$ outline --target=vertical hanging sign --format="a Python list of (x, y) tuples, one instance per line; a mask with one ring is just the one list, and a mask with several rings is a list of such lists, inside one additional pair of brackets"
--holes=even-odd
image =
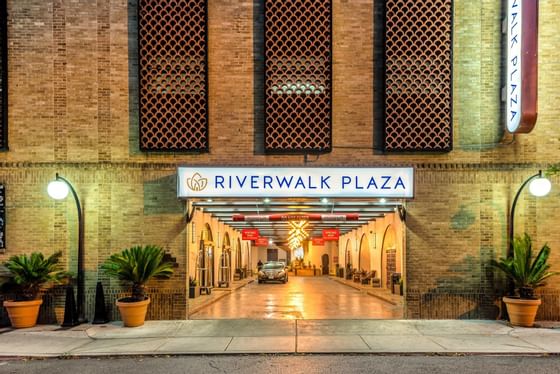
[(5, 189), (4, 185), (0, 184), (0, 252), (4, 252), (6, 247), (5, 244), (6, 244), (5, 239), (5, 225), (6, 221), (5, 216)]
[(529, 133), (535, 125), (537, 118), (538, 41), (538, 0), (507, 0), (507, 17), (504, 26), (507, 30), (506, 48), (507, 54), (506, 68), (505, 109), (506, 129), (511, 133)]
[(324, 246), (325, 244), (325, 239), (322, 237), (314, 237), (316, 238), (312, 238), (312, 245), (317, 246)]
[(269, 239), (266, 237), (260, 237), (255, 240), (255, 246), (261, 246), (265, 247), (269, 245)]
[(257, 240), (259, 237), (260, 236), (259, 231), (258, 229), (242, 229), (242, 240)]
[(340, 233), (338, 229), (323, 229), (322, 232), (322, 238), (326, 241), (335, 241), (339, 239)]

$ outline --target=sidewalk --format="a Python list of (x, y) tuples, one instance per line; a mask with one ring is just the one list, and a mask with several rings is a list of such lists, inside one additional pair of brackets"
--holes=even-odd
[(438, 354), (442, 355), (465, 354), (520, 354), (524, 355), (560, 354), (560, 324), (554, 323), (548, 328), (513, 328), (500, 321), (460, 320), (188, 320), (184, 321), (148, 321), (143, 327), (125, 328), (119, 322), (105, 325), (83, 325), (68, 329), (62, 329), (58, 326), (44, 325), (28, 329), (14, 330), (8, 328), (0, 329), (0, 357), (86, 357), (134, 355), (205, 354), (289, 353), (361, 353), (384, 354)]

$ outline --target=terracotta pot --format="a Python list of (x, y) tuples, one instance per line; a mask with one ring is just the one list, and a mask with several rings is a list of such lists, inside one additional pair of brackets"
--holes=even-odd
[(144, 300), (137, 302), (131, 302), (121, 301), (125, 299), (116, 300), (116, 304), (118, 307), (125, 327), (135, 327), (144, 325), (145, 318), (147, 311), (148, 306), (150, 302), (150, 298), (149, 297)]
[(11, 323), (12, 327), (17, 328), (26, 328), (35, 326), (37, 321), (40, 305), (44, 302), (40, 299), (35, 300), (25, 301), (4, 301), (3, 306), (7, 309), (8, 313)]
[(541, 303), (540, 299), (532, 300), (534, 299), (525, 299), (504, 297), (503, 300), (506, 305), (508, 314), (510, 319), (510, 323), (515, 326), (532, 327), (534, 323), (535, 318), (538, 308)]

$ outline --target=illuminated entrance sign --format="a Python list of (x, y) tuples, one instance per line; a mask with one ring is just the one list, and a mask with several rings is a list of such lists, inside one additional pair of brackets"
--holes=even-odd
[(6, 234), (5, 225), (5, 192), (4, 185), (0, 184), (0, 253), (3, 253), (6, 247), (5, 240), (5, 232)]
[(507, 17), (505, 26), (507, 30), (506, 51), (507, 49), (506, 76), (507, 84), (505, 88), (505, 116), (507, 130), (511, 133), (528, 133), (533, 129), (537, 118), (537, 92), (538, 62), (537, 53), (538, 31), (538, 0), (508, 0)]
[(215, 197), (345, 197), (368, 198), (382, 197), (401, 198), (413, 198), (413, 168), (244, 168), (178, 167), (178, 198)]

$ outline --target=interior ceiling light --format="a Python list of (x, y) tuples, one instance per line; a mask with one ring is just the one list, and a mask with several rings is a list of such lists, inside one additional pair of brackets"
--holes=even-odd
[(294, 238), (288, 244), (291, 249), (296, 249), (300, 247), (301, 246), (301, 242), (296, 238)]
[(303, 230), (309, 223), (307, 222), (309, 221), (288, 221), (288, 223), (294, 230), (299, 229)]
[(301, 241), (309, 236), (309, 234), (305, 232), (301, 233), (295, 233), (291, 232), (293, 233), (289, 233), (288, 239), (289, 241), (295, 239)]
[(268, 204), (272, 201), (271, 200), (270, 198), (266, 198), (262, 201), (266, 204)]
[(288, 223), (291, 228), (289, 232), (288, 237), (289, 246), (291, 249), (295, 249), (301, 246), (302, 241), (310, 235), (304, 230), (308, 226), (309, 222), (303, 220), (301, 221), (288, 221)]
[(299, 244), (300, 242), (301, 241), (297, 238), (293, 238), (289, 240), (289, 243), (292, 244)]
[(292, 229), (289, 233), (289, 237), (297, 237), (301, 239), (307, 238), (309, 235), (305, 230), (297, 229), (293, 230)]

